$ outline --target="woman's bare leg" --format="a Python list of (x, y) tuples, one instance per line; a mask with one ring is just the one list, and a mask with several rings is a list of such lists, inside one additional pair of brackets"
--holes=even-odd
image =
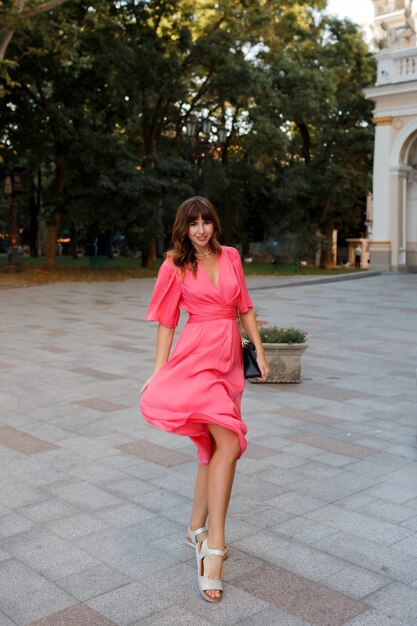
[[(194, 490), (194, 497), (191, 514), (190, 525), (191, 530), (196, 530), (205, 526), (207, 518), (208, 512), (208, 465), (199, 464), (198, 467)], [(204, 540), (208, 534), (202, 533), (196, 537), (200, 541)]]
[[(236, 464), (236, 460), (240, 453), (240, 448), (237, 435), (229, 429), (216, 425), (208, 425), (209, 431), (215, 442), (215, 449), (208, 467), (207, 480), (207, 487), (209, 520), (208, 535), (208, 548), (224, 550), (225, 540), (225, 521), (231, 494)], [(208, 555), (204, 559), (204, 575), (210, 578), (220, 578), (222, 569), (223, 561), (221, 557)], [(221, 594), (219, 590), (207, 590), (206, 594), (214, 598), (219, 598)]]

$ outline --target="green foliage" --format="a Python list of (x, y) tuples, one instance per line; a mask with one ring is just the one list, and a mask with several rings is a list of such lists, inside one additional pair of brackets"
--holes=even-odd
[[(176, 205), (199, 189), (195, 147), (182, 131), (189, 114), (225, 124), (229, 133), (226, 144), (213, 153), (209, 166), (209, 194), (221, 214), (226, 242), (274, 238), (294, 258), (317, 247), (317, 231), (325, 242), (332, 228), (354, 229), (361, 222), (366, 194), (370, 188), (373, 136), (370, 105), (362, 96), (363, 87), (374, 82), (374, 62), (356, 26), (324, 15), (325, 0), (261, 0), (257, 2), (228, 0), (183, 0), (126, 2), (73, 0), (31, 22), (20, 24), (8, 48), (7, 74), (0, 75), (0, 178), (15, 164), (24, 165), (29, 172), (42, 172), (42, 213), (49, 224), (59, 215), (61, 228), (74, 228), (90, 238), (95, 231), (124, 232), (131, 248), (142, 248), (154, 240), (169, 244), (169, 232)], [(21, 210), (22, 225), (29, 223), (31, 210), (28, 203)]]
[(262, 342), (265, 343), (306, 343), (307, 332), (293, 328), (283, 328), (275, 326), (260, 326), (259, 330)]

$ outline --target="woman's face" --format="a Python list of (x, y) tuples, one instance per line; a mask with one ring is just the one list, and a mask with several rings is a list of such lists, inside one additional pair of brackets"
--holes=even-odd
[(213, 223), (208, 220), (204, 220), (200, 215), (197, 219), (189, 224), (188, 233), (189, 238), (192, 243), (197, 250), (207, 247), (213, 234), (214, 230)]

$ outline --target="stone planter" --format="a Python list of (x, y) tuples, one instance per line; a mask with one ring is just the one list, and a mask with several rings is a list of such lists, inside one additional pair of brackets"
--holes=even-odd
[[(263, 343), (266, 359), (270, 369), (270, 373), (265, 383), (299, 383), (301, 372), (301, 356), (309, 345), (306, 343), (286, 343), (279, 344)], [(250, 382), (255, 383), (262, 382), (250, 378)]]

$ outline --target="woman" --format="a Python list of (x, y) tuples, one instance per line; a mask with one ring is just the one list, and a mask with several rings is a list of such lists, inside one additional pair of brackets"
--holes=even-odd
[[(178, 209), (172, 233), (173, 246), (161, 267), (146, 318), (158, 322), (154, 374), (143, 384), (141, 406), (144, 418), (150, 423), (169, 432), (189, 436), (197, 447), (199, 461), (190, 523), (185, 541), (196, 548), (199, 587), (204, 599), (217, 603), (222, 597), (221, 571), (225, 554), (225, 520), (233, 483), (236, 462), (246, 448), (246, 426), (241, 418), (240, 406), (244, 383), (241, 337), (236, 317), (239, 310), (242, 325), (257, 351), (257, 361), (264, 381), (268, 371), (252, 305), (246, 286), (239, 254), (234, 248), (220, 246), (218, 239), (220, 232), (219, 219), (212, 205), (206, 198), (197, 196), (183, 202)], [(180, 313), (179, 306), (190, 315), (170, 358), (171, 344)], [(208, 530), (204, 527), (208, 516)]]

